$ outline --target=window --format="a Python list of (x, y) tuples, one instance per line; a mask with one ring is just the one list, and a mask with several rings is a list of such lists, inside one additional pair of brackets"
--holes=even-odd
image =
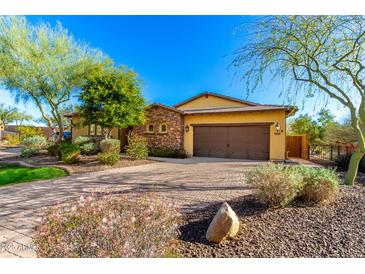
[(160, 123), (159, 129), (159, 133), (167, 133), (167, 124), (166, 123), (162, 123), (161, 125)]
[(149, 133), (154, 133), (154, 125), (152, 124), (148, 124), (146, 128), (146, 132)]
[(91, 124), (89, 127), (89, 135), (94, 136), (95, 134), (95, 124)]
[(97, 125), (96, 130), (96, 135), (101, 136), (103, 134), (102, 127), (99, 125)]

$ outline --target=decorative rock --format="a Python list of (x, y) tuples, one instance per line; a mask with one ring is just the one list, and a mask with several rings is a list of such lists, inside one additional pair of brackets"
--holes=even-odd
[(228, 238), (233, 238), (237, 233), (239, 229), (239, 221), (237, 216), (230, 206), (225, 202), (224, 202), (212, 220), (206, 233), (206, 239), (211, 242), (219, 243), (223, 241)]

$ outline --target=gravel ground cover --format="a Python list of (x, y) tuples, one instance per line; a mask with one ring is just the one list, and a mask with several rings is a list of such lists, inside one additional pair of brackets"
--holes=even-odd
[(179, 250), (182, 257), (365, 257), (365, 186), (359, 185), (355, 187), (341, 186), (340, 197), (336, 203), (329, 205), (304, 205), (302, 201), (297, 201), (285, 209), (271, 209), (260, 203), (251, 194), (228, 202), (230, 206), (234, 209), (240, 220), (240, 230), (234, 239), (218, 244), (211, 244), (205, 240), (205, 233), (220, 204), (218, 203), (185, 215), (185, 224), (181, 228), (181, 235), (179, 243)]

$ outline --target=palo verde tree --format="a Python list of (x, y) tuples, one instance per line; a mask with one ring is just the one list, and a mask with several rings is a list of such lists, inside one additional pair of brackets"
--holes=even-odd
[(80, 95), (81, 104), (79, 111), (84, 120), (82, 124), (95, 124), (104, 128), (105, 139), (110, 138), (112, 128), (125, 128), (130, 126), (139, 125), (144, 122), (144, 115), (145, 103), (141, 92), (136, 73), (125, 67), (115, 68), (110, 64), (105, 64), (101, 70), (90, 75), (87, 80)]
[(63, 104), (70, 100), (72, 93), (77, 90), (101, 58), (101, 53), (77, 41), (59, 24), (55, 27), (42, 23), (38, 25), (32, 25), (23, 17), (12, 17), (2, 16), (0, 19), (0, 84), (12, 92), (17, 101), (34, 102), (38, 108), (43, 118), (49, 127), (53, 128), (54, 121), (60, 133), (56, 142), (60, 142), (64, 132), (62, 112), (60, 111)]
[(357, 172), (359, 162), (365, 152), (364, 126), (365, 122), (365, 84), (364, 80), (365, 64), (365, 17), (361, 16), (272, 16), (263, 18), (249, 27), (253, 32), (253, 36), (250, 42), (237, 50), (233, 65), (238, 69), (246, 84), (249, 92), (253, 92), (267, 75), (282, 79), (290, 84), (285, 92), (286, 96), (297, 95), (301, 93), (307, 96), (319, 96), (324, 95), (344, 106), (351, 113), (351, 124), (357, 136), (357, 147), (351, 158), (348, 172), (344, 183), (353, 185)]

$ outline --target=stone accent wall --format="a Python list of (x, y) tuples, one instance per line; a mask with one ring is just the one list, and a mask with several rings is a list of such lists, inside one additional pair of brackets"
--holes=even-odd
[[(147, 117), (145, 125), (141, 126), (134, 127), (133, 131), (147, 138), (149, 147), (160, 147), (179, 148), (183, 148), (184, 122), (184, 117), (179, 113), (172, 110), (167, 109), (160, 106), (154, 106), (149, 109), (147, 113)], [(159, 128), (161, 123), (165, 123), (167, 126), (167, 133), (160, 133)], [(146, 133), (146, 127), (151, 124), (155, 125), (154, 126), (154, 133)]]

